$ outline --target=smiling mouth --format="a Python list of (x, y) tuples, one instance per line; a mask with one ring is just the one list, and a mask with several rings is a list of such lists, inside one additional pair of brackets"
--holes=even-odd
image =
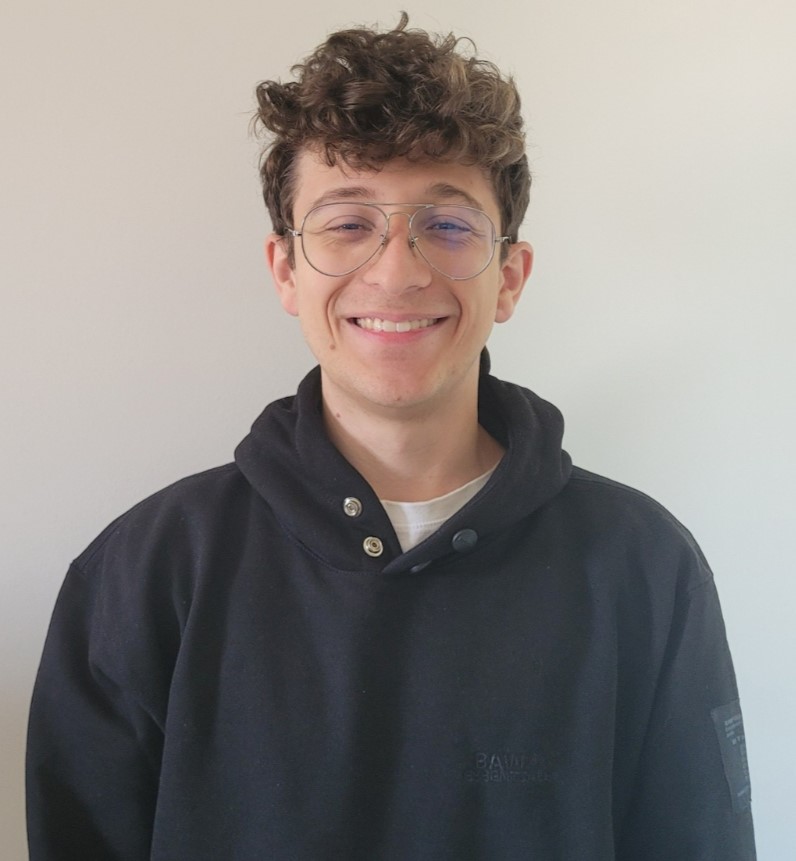
[(356, 325), (363, 329), (376, 332), (403, 333), (426, 328), (432, 326), (438, 322), (440, 318), (421, 318), (413, 320), (394, 321), (380, 318), (367, 317), (365, 318), (355, 318), (354, 321)]

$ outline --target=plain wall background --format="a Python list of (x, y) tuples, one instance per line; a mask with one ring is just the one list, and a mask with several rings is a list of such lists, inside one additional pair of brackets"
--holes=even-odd
[[(796, 857), (791, 788), (796, 762), (791, 737), (795, 700), (793, 660), (796, 368), (794, 343), (796, 216), (796, 10), (791, 0), (580, 0), (462, 3), (429, 0), (408, 9), (415, 25), (474, 37), (482, 53), (516, 75), (523, 96), (536, 186), (524, 234), (537, 248), (536, 268), (518, 313), (491, 341), (494, 370), (559, 404), (568, 420), (566, 446), (580, 465), (636, 486), (658, 498), (696, 534), (716, 573), (744, 702), (760, 858), (774, 861)], [(395, 23), (399, 7), (386, 2), (332, 4), (183, 0), (6, 1), (0, 14), (0, 202), (0, 302), (3, 597), (0, 624), (0, 859), (25, 858), (22, 775), (26, 709), (48, 619), (68, 562), (113, 518), (145, 495), (184, 475), (231, 459), (232, 450), (267, 401), (292, 391), (311, 362), (295, 322), (280, 311), (262, 260), (261, 241), (268, 228), (256, 179), (257, 145), (247, 136), (255, 82), (282, 76), (331, 30), (353, 23)]]

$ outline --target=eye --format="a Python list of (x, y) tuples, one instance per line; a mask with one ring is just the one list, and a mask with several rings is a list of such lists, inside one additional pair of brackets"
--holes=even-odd
[(373, 229), (373, 225), (364, 223), (360, 220), (345, 220), (343, 221), (336, 221), (329, 224), (326, 229), (335, 231), (346, 232), (367, 231)]
[(483, 232), (478, 222), (478, 213), (465, 208), (447, 206), (431, 208), (422, 213), (422, 219), (417, 226), (417, 237), (430, 247), (434, 246), (443, 249), (463, 249), (480, 245), (483, 239)]
[(368, 206), (350, 203), (331, 203), (319, 205), (310, 211), (306, 218), (306, 222), (311, 224), (313, 228), (321, 230), (336, 228), (355, 228), (372, 226), (375, 220), (373, 211)]
[(334, 243), (339, 246), (346, 245), (359, 245), (363, 243), (370, 243), (375, 234), (375, 226), (370, 222), (364, 219), (346, 216), (334, 219), (327, 224), (319, 238), (330, 244)]
[(443, 216), (439, 216), (429, 220), (425, 225), (423, 229), (427, 231), (442, 232), (451, 232), (466, 233), (472, 231), (472, 227), (460, 219)]
[(374, 230), (374, 225), (365, 219), (354, 216), (343, 216), (330, 220), (322, 229), (334, 232), (368, 232)]
[(312, 237), (317, 241), (331, 243), (356, 243), (370, 240), (378, 231), (378, 227), (369, 211), (358, 211), (349, 207), (341, 207), (336, 204), (328, 207), (320, 207), (311, 214), (305, 225), (305, 234)]

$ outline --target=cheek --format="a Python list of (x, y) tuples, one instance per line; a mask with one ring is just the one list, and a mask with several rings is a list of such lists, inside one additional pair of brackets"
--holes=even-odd
[(307, 331), (325, 330), (329, 327), (334, 325), (337, 291), (329, 289), (331, 285), (322, 282), (318, 283), (311, 278), (302, 281), (293, 294), (291, 302), (292, 311), (299, 319), (303, 328)]

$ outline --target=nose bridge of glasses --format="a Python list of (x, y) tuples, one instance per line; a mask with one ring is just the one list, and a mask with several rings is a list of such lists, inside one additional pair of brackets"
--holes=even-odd
[(408, 245), (413, 248), (415, 243), (415, 239), (412, 229), (412, 221), (418, 209), (416, 206), (412, 212), (407, 211), (408, 205), (401, 209), (396, 209), (391, 212), (381, 211), (385, 218), (385, 226), (384, 233), (382, 237), (382, 245), (386, 245), (391, 237), (391, 232), (392, 218), (395, 216), (404, 216), (406, 219), (406, 228)]

